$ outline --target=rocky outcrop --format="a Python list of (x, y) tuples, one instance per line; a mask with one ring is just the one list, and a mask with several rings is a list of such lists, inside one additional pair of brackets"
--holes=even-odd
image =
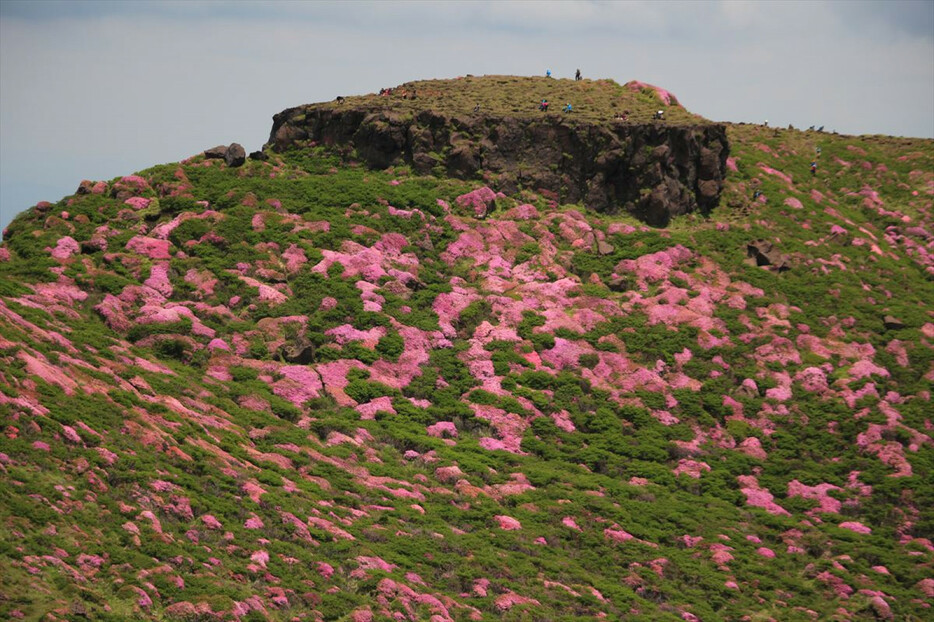
[(378, 169), (405, 163), (421, 174), (436, 173), (468, 180), (481, 174), (496, 189), (510, 194), (521, 188), (549, 191), (562, 203), (582, 203), (589, 208), (608, 213), (626, 211), (652, 225), (665, 226), (671, 217), (695, 211), (707, 212), (718, 204), (729, 150), (724, 125), (709, 123), (678, 125), (665, 123), (633, 124), (620, 121), (588, 122), (564, 115), (548, 114), (532, 118), (473, 115), (447, 115), (428, 109), (408, 114), (377, 109), (312, 105), (289, 109), (275, 115), (268, 145), (277, 151), (323, 145)]
[(749, 265), (761, 267), (766, 267), (771, 270), (781, 272), (791, 269), (791, 261), (789, 256), (783, 253), (769, 241), (760, 239), (748, 243), (746, 249), (747, 257), (746, 261)]
[(228, 146), (221, 145), (206, 150), (203, 152), (205, 159), (223, 159), (228, 166), (233, 167), (238, 167), (243, 165), (246, 160), (246, 153), (244, 148), (238, 143), (233, 143)]
[(241, 166), (245, 163), (246, 157), (245, 149), (238, 143), (232, 143), (228, 148), (225, 154), (225, 161), (228, 166), (235, 167)]

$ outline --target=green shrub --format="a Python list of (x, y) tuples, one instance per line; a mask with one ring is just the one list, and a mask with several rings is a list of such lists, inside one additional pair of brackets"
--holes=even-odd
[(399, 357), (404, 350), (405, 344), (403, 338), (395, 333), (385, 335), (379, 341), (376, 347), (376, 351), (385, 358), (393, 362), (397, 362)]

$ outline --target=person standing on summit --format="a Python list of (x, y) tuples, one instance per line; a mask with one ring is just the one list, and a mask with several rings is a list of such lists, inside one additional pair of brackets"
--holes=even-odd
[(576, 71), (575, 77), (575, 81), (579, 81), (582, 80), (581, 72), (579, 68)]

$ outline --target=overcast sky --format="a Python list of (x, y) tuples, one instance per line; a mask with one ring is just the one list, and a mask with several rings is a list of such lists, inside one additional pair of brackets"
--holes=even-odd
[(934, 0), (863, 2), (836, 1), (608, 2), (597, 1), (549, 2), (244, 2), (109, 2), (0, 0), (0, 229), (17, 213), (41, 200), (55, 201), (74, 192), (81, 179), (106, 180), (156, 164), (180, 160), (213, 145), (240, 142), (248, 151), (260, 148), (268, 137), (272, 114), (291, 106), (369, 92), (411, 80), (489, 74), (543, 75), (547, 67), (557, 77), (571, 77), (578, 66), (587, 78), (638, 79), (667, 88), (690, 110), (715, 120), (822, 126), (843, 133), (934, 137)]

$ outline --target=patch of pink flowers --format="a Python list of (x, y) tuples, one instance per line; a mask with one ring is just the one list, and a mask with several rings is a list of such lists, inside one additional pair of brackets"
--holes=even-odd
[(503, 515), (493, 516), (499, 528), (507, 531), (520, 530), (522, 527), (520, 522), (514, 518)]
[(790, 515), (786, 510), (774, 502), (774, 496), (766, 489), (760, 487), (755, 476), (738, 476), (737, 479), (741, 487), (740, 489), (746, 497), (748, 505), (761, 508), (772, 514), (779, 515)]
[(868, 527), (857, 521), (849, 521), (838, 524), (838, 527), (852, 531), (856, 533), (865, 534), (870, 534), (872, 530)]

